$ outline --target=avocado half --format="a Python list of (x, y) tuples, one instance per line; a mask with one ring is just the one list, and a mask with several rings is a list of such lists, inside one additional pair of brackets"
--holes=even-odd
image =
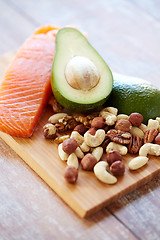
[(134, 112), (137, 112), (143, 115), (145, 124), (150, 119), (155, 119), (156, 117), (160, 117), (160, 90), (152, 84), (149, 82), (142, 79), (137, 78), (114, 73), (113, 74), (114, 80), (112, 93), (111, 94), (108, 100), (106, 101), (105, 106), (112, 106), (118, 108), (118, 112), (121, 113), (129, 115)]
[[(113, 83), (113, 78), (112, 73), (105, 61), (103, 59), (91, 45), (81, 32), (73, 28), (67, 27), (59, 30), (56, 36), (56, 50), (52, 68), (52, 77), (51, 84), (54, 96), (61, 105), (66, 108), (74, 111), (83, 112), (94, 109), (104, 104), (107, 99), (112, 91)], [(88, 85), (85, 90), (85, 81), (81, 89), (81, 79), (78, 79), (78, 84), (74, 78), (77, 73), (72, 75), (72, 69), (75, 69), (77, 69), (73, 71), (81, 71), (81, 75), (85, 75), (83, 80), (90, 81), (95, 83)], [(67, 76), (72, 79), (70, 80), (78, 85), (74, 86), (68, 81)], [(91, 77), (89, 76), (93, 69), (93, 73)], [(74, 61), (74, 59), (78, 59), (78, 61)], [(74, 68), (73, 64), (77, 66)], [(72, 65), (73, 68), (69, 66)], [(88, 66), (88, 62), (89, 64), (89, 69)]]

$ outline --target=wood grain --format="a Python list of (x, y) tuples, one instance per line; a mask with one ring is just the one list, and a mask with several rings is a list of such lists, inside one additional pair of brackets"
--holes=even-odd
[(110, 205), (108, 209), (112, 214), (116, 215), (117, 219), (121, 219), (122, 222), (129, 227), (129, 229), (142, 239), (142, 238), (147, 240), (154, 239), (154, 240), (159, 239), (160, 230), (159, 226), (160, 216), (160, 204), (159, 200), (160, 194), (160, 187), (159, 189), (160, 181), (160, 173), (158, 176), (149, 183), (139, 188), (130, 194), (116, 202), (116, 203)]
[[(41, 240), (56, 239), (70, 239), (71, 237), (74, 239), (86, 239), (97, 240), (97, 238), (101, 240), (110, 240), (129, 239), (134, 240), (138, 239), (134, 233), (133, 233), (116, 218), (106, 209), (104, 209), (95, 214), (85, 219), (80, 219), (77, 215), (72, 212), (68, 206), (64, 204), (54, 192), (39, 178), (37, 174), (30, 170), (29, 166), (0, 138), (0, 195), (1, 195), (0, 202), (0, 239), (6, 240), (29, 239), (37, 239)], [(7, 58), (11, 61), (15, 52), (11, 52), (1, 57), (3, 68), (0, 68), (3, 75), (6, 67)]]
[(101, 240), (109, 240), (111, 239), (116, 240), (123, 239), (128, 240), (128, 236), (132, 240), (137, 240), (136, 236), (130, 231), (119, 221), (109, 213), (107, 209), (104, 209), (86, 219), (81, 219), (65, 204), (62, 201), (38, 176), (37, 174), (33, 172), (27, 164), (6, 144), (0, 139), (0, 196), (0, 239), (4, 240), (31, 239), (47, 240), (54, 239), (64, 239), (69, 240), (70, 238), (79, 240), (83, 239), (96, 240), (97, 238)]
[[(146, 166), (136, 172), (132, 172), (128, 170), (128, 162), (134, 157), (128, 154), (123, 158), (126, 166), (126, 171), (125, 176), (119, 179), (117, 184), (113, 185), (107, 185), (100, 182), (95, 178), (94, 174), (89, 172), (83, 171), (79, 171), (79, 179), (76, 185), (67, 184), (64, 179), (63, 174), (66, 163), (60, 160), (57, 150), (57, 145), (54, 141), (50, 140), (46, 140), (43, 135), (43, 127), (49, 118), (52, 114), (51, 108), (49, 106), (44, 113), (40, 121), (31, 138), (27, 138), (13, 137), (0, 131), (0, 137), (23, 159), (45, 182), (68, 204), (79, 216), (84, 217), (88, 216), (108, 205), (122, 196), (132, 191), (141, 185), (149, 181), (158, 174), (160, 170), (160, 166), (159, 162), (160, 158), (151, 157), (147, 167)], [(12, 54), (8, 54), (8, 64), (12, 57)], [(0, 64), (1, 67), (1, 61), (4, 65), (4, 63), (1, 59)], [(7, 60), (7, 55), (5, 56), (6, 60)]]

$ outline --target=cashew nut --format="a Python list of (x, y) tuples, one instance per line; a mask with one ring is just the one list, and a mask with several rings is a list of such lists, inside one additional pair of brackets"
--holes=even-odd
[(100, 116), (104, 118), (105, 119), (105, 123), (110, 126), (114, 125), (117, 120), (117, 115), (116, 117), (118, 110), (115, 108), (111, 107), (107, 107), (107, 108), (102, 109), (99, 115)]
[(72, 166), (76, 168), (77, 170), (79, 166), (79, 164), (78, 159), (75, 153), (71, 153), (73, 154), (70, 154), (68, 158), (67, 163), (68, 166)]
[(105, 120), (105, 122), (108, 126), (112, 126), (116, 123), (117, 119), (117, 118), (114, 114), (108, 113), (108, 115)]
[(116, 122), (117, 120), (117, 116), (114, 115), (114, 114), (107, 112), (103, 113), (99, 115), (101, 116), (105, 119), (105, 123), (109, 126), (113, 126)]
[(48, 123), (49, 122), (53, 124), (58, 123), (59, 120), (69, 115), (66, 113), (57, 113), (53, 115), (48, 119)]
[(90, 148), (84, 141), (80, 146), (80, 147), (83, 152), (87, 152), (91, 149)]
[(92, 151), (92, 155), (94, 155), (98, 162), (101, 158), (103, 153), (103, 148), (101, 147), (97, 147), (93, 149), (95, 150)]
[(150, 148), (149, 154), (151, 155), (160, 156), (160, 145), (156, 144), (152, 144)]
[(64, 136), (57, 137), (55, 140), (55, 142), (60, 143), (58, 144), (63, 143), (63, 141), (71, 137), (69, 136), (71, 135), (62, 135)]
[(102, 145), (100, 144), (104, 141), (105, 135), (105, 131), (102, 129), (98, 129), (95, 134), (96, 135), (92, 135), (87, 131), (84, 135), (84, 140), (88, 146), (92, 147), (96, 147)]
[(75, 139), (80, 146), (84, 141), (84, 137), (76, 131), (73, 131), (71, 135), (71, 138)]
[(102, 110), (104, 111), (114, 114), (116, 117), (118, 113), (118, 109), (113, 107), (107, 107)]
[(126, 155), (128, 151), (127, 147), (120, 144), (114, 142), (110, 142), (107, 147), (106, 150), (106, 152), (110, 152), (115, 150), (120, 152), (121, 155)]
[(97, 163), (94, 167), (94, 173), (97, 178), (101, 181), (108, 184), (113, 184), (117, 182), (117, 178), (110, 174), (106, 169), (106, 168), (108, 165), (108, 163), (104, 161), (101, 161)]
[(157, 130), (159, 126), (159, 121), (157, 120), (149, 119), (148, 122), (147, 129), (156, 129)]
[(140, 168), (145, 165), (148, 161), (149, 159), (145, 156), (139, 156), (134, 158), (129, 162), (128, 167), (129, 165), (129, 169), (134, 170), (136, 170)]
[(139, 127), (144, 133), (147, 131), (147, 126), (145, 124), (141, 123)]
[(140, 156), (147, 156), (148, 154), (151, 155), (160, 156), (160, 145), (151, 143), (147, 143), (145, 144), (140, 148), (139, 153)]
[(160, 132), (160, 117), (156, 117), (156, 119), (159, 123), (158, 131)]
[(129, 116), (125, 114), (121, 114), (117, 115), (117, 120), (123, 119), (128, 120), (129, 120)]
[(81, 147), (77, 147), (74, 153), (75, 153), (78, 158), (82, 159), (84, 156), (84, 154), (80, 148)]
[(58, 147), (58, 151), (59, 157), (62, 159), (60, 160), (66, 161), (68, 159), (69, 155), (63, 151), (62, 147), (62, 143), (61, 144), (60, 143)]
[(132, 127), (130, 131), (134, 136), (140, 136), (138, 137), (143, 138), (144, 137), (144, 133), (140, 128), (132, 126)]
[(149, 154), (150, 148), (150, 143), (147, 143), (145, 144), (140, 148), (139, 153), (140, 156), (147, 156)]

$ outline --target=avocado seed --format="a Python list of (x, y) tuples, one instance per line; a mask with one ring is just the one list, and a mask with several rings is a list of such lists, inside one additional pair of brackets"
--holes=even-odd
[(78, 90), (82, 90), (87, 91), (95, 87), (98, 83), (100, 79), (100, 76), (98, 71), (95, 65), (92, 61), (85, 57), (81, 56), (75, 56), (70, 60), (66, 66), (65, 71), (65, 77), (68, 84), (73, 88)]

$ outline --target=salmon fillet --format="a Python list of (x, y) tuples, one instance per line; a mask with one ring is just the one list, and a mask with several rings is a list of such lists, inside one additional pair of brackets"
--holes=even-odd
[(4, 78), (0, 86), (0, 130), (14, 136), (29, 137), (31, 136), (41, 116), (50, 96), (52, 92), (51, 87), (51, 72), (55, 49), (55, 38), (58, 28), (53, 26), (44, 26), (39, 29), (29, 38), (25, 42), (22, 46), (18, 51), (13, 61), (7, 70)]

